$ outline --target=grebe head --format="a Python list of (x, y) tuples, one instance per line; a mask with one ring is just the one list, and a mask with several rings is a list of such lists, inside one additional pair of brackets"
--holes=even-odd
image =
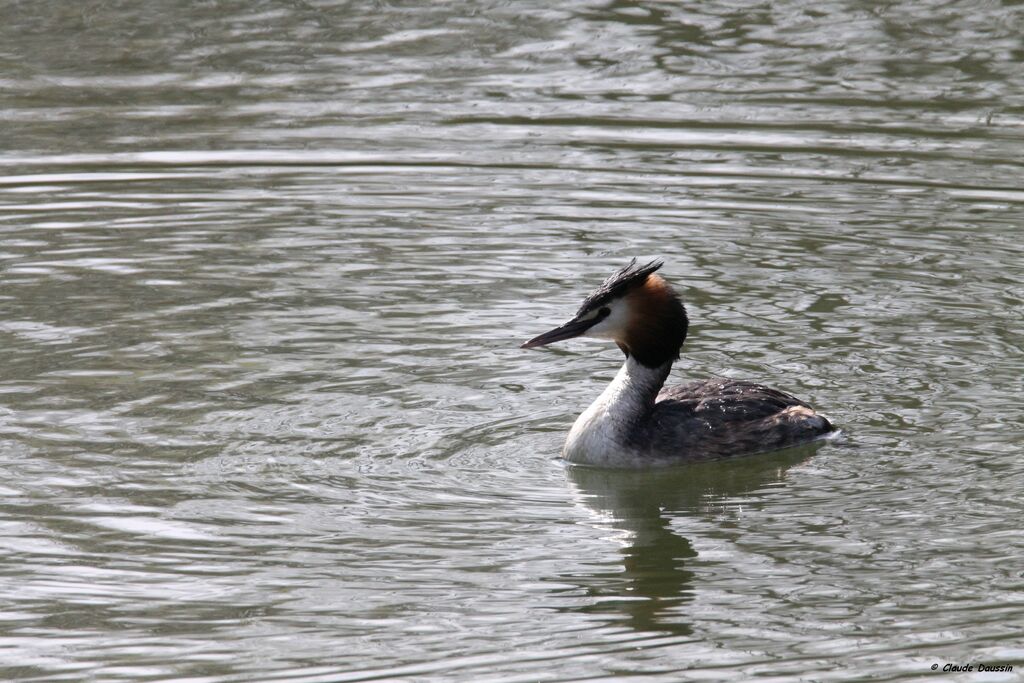
[(649, 367), (658, 367), (678, 357), (687, 333), (688, 321), (685, 309), (678, 295), (662, 277), (655, 273), (664, 263), (658, 259), (639, 266), (635, 258), (628, 265), (613, 274), (585, 299), (573, 319), (522, 344), (520, 348), (535, 348), (559, 341), (581, 336), (613, 340), (626, 355)]

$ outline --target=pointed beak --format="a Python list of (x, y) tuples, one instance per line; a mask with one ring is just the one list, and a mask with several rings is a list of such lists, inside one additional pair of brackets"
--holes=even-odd
[(521, 344), (519, 348), (528, 349), (544, 346), (555, 342), (577, 337), (583, 334), (600, 320), (595, 319), (584, 320), (582, 321), (574, 319), (558, 327), (537, 336)]

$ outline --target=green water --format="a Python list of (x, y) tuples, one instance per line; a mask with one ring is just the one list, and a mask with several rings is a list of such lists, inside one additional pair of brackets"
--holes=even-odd
[[(1024, 10), (1011, 3), (663, 3), (368, 4), (325, 2), (9, 3), (0, 26), (0, 592), (0, 679), (23, 681), (412, 681), (1017, 680), (1024, 666), (1021, 410), (1024, 328)], [(665, 258), (664, 274), (684, 295), (694, 324), (674, 380), (720, 375), (762, 381), (807, 399), (843, 429), (843, 438), (818, 447), (657, 473), (568, 469), (555, 460), (570, 424), (618, 369), (619, 351), (592, 341), (527, 353), (518, 343), (566, 319), (593, 285), (633, 256)], [(932, 674), (931, 664), (1013, 664), (1011, 673)]]

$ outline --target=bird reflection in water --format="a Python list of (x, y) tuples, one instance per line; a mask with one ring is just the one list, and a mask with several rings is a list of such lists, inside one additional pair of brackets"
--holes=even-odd
[(690, 636), (693, 630), (684, 606), (693, 599), (700, 586), (693, 566), (698, 554), (691, 540), (678, 532), (678, 521), (688, 518), (703, 518), (733, 499), (782, 481), (788, 469), (810, 457), (821, 445), (813, 444), (766, 455), (696, 464), (680, 468), (656, 470), (619, 470), (567, 465), (566, 472), (581, 504), (599, 516), (598, 527), (618, 531), (617, 538), (622, 542), (621, 563), (612, 568), (606, 560), (594, 565), (596, 572), (561, 574), (553, 579), (570, 587), (553, 590), (561, 597), (586, 597), (558, 610), (605, 616), (610, 624), (627, 626), (637, 632)]

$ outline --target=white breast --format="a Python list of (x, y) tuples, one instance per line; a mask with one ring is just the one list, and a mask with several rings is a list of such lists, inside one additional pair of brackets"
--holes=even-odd
[(628, 447), (630, 431), (635, 428), (651, 405), (667, 374), (667, 368), (648, 368), (628, 357), (620, 370), (603, 392), (577, 419), (569, 433), (562, 453), (564, 458), (570, 462), (611, 467), (634, 467), (641, 454)]

